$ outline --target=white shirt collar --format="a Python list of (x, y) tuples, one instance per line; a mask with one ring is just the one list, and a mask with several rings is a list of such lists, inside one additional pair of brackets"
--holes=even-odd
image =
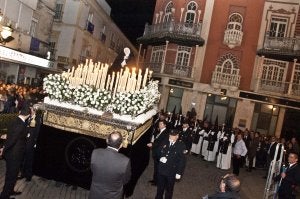
[(289, 168), (290, 168), (297, 163), (292, 163), (294, 164), (289, 164)]
[(25, 123), (24, 117), (23, 119), (21, 116), (18, 116), (21, 120)]
[(160, 130), (160, 133), (166, 129), (167, 128), (164, 128)]
[(110, 146), (108, 146), (106, 147), (114, 150), (118, 152), (118, 149), (114, 148)]

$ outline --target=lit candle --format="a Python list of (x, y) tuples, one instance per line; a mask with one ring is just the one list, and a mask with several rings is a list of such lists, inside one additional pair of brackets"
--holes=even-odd
[[(114, 98), (116, 93), (119, 82), (120, 78), (120, 74), (121, 73), (117, 72), (117, 76), (115, 85), (113, 94), (113, 98)], [(121, 71), (122, 71), (122, 70), (121, 69)]]
[(142, 88), (144, 88), (146, 85), (148, 74), (148, 69), (147, 67), (144, 75)]
[(142, 73), (141, 69), (139, 69), (138, 78), (137, 80), (136, 91), (139, 91), (140, 89), (142, 78)]
[(108, 90), (109, 88), (111, 77), (109, 74), (107, 80), (105, 90)]

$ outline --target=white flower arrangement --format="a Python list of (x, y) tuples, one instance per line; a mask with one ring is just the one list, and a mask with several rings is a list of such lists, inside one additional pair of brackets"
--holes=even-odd
[(133, 117), (139, 115), (148, 111), (154, 107), (158, 102), (160, 98), (160, 94), (158, 90), (158, 81), (149, 81), (148, 85), (144, 88), (138, 91), (132, 92), (117, 92), (113, 100), (112, 98), (112, 94), (110, 91), (98, 89), (87, 85), (82, 85), (75, 87), (71, 87), (69, 81), (65, 78), (58, 74), (53, 75), (51, 74), (44, 78), (44, 84), (43, 84), (45, 92), (47, 93), (50, 99), (54, 99), (63, 102), (67, 102), (84, 107), (94, 108), (100, 111), (108, 111), (116, 114), (125, 115), (129, 115)]

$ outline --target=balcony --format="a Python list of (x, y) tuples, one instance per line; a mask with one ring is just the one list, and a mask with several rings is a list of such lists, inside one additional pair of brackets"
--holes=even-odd
[(259, 81), (259, 86), (258, 91), (261, 92), (267, 93), (271, 93), (275, 95), (280, 95), (280, 96), (284, 95), (300, 96), (300, 83), (294, 83), (278, 81), (266, 80), (267, 79), (262, 79), (260, 80)]
[(151, 62), (153, 63), (144, 63), (143, 66), (152, 70), (153, 70), (154, 73), (157, 73), (162, 74), (160, 73), (167, 74), (173, 76), (175, 76), (187, 78), (192, 78), (192, 67), (190, 66), (184, 66), (176, 64), (170, 63), (165, 63), (163, 69), (162, 68), (162, 63), (155, 63)]
[(243, 36), (243, 32), (239, 30), (231, 29), (226, 29), (225, 31), (223, 43), (228, 46), (228, 47), (232, 49), (233, 48), (237, 46), (240, 46), (242, 42)]
[(137, 39), (138, 42), (143, 44), (147, 44), (156, 45), (164, 44), (166, 40), (171, 41), (169, 42), (180, 44), (178, 45), (193, 46), (198, 45), (203, 47), (204, 41), (201, 37), (201, 30), (202, 24), (200, 23), (194, 23), (196, 24), (188, 23), (179, 23), (172, 21), (170, 22), (163, 23), (152, 25), (150, 25), (146, 24), (143, 36)]
[(294, 59), (300, 59), (300, 38), (280, 37), (272, 37), (267, 33), (265, 37), (265, 39), (264, 44), (262, 49), (258, 50), (258, 55), (263, 55), (269, 58), (274, 58), (286, 61), (291, 61)]
[(239, 87), (240, 83), (241, 76), (239, 74), (239, 69), (233, 69), (233, 74), (232, 74), (221, 72), (220, 68), (221, 68), (220, 66), (216, 66), (216, 70), (213, 72), (211, 81), (211, 85), (215, 88), (226, 88), (232, 91), (237, 91)]

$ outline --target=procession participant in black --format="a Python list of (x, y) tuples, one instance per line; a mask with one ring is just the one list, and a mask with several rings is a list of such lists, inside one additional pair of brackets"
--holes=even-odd
[(165, 120), (160, 120), (159, 123), (158, 127), (159, 131), (154, 133), (151, 139), (151, 142), (147, 144), (148, 147), (152, 149), (152, 155), (154, 164), (154, 168), (153, 179), (149, 181), (152, 185), (156, 185), (157, 181), (157, 172), (159, 160), (158, 154), (159, 150), (159, 148), (162, 144), (163, 141), (168, 139), (167, 121)]
[(209, 161), (215, 161), (216, 153), (215, 147), (218, 137), (218, 127), (216, 126), (214, 126), (210, 132), (208, 136), (208, 144), (207, 148), (208, 154), (206, 160)]
[(247, 171), (250, 172), (252, 171), (254, 158), (255, 158), (256, 154), (259, 144), (259, 132), (254, 133), (252, 130), (250, 133), (250, 135), (248, 139), (248, 147), (246, 143), (246, 145), (248, 150), (248, 156), (247, 154), (249, 161), (249, 163)]
[(217, 168), (219, 168), (225, 170), (229, 169), (231, 166), (232, 148), (232, 143), (234, 142), (235, 136), (229, 129), (222, 128), (224, 129), (220, 137), (219, 144), (219, 148), (217, 160)]
[(31, 116), (28, 121), (28, 134), (27, 138), (26, 145), (25, 155), (22, 168), (21, 171), (21, 175), (18, 179), (26, 178), (26, 181), (30, 181), (32, 177), (33, 173), (32, 171), (34, 156), (35, 145), (36, 145), (39, 133), (40, 128), (42, 123), (42, 115), (41, 111), (38, 111), (36, 106), (33, 106), (31, 114)]
[(241, 163), (241, 158), (245, 156), (247, 153), (247, 149), (245, 143), (242, 138), (242, 134), (238, 133), (237, 136), (237, 141), (234, 146), (233, 151), (233, 173), (238, 176), (239, 175), (239, 171)]
[(275, 181), (279, 181), (278, 199), (295, 199), (296, 197), (295, 188), (300, 185), (300, 167), (298, 163), (298, 154), (295, 152), (291, 152), (289, 155), (288, 160), (289, 164), (285, 170), (279, 175), (275, 177)]
[(22, 107), (18, 117), (9, 125), (8, 129), (7, 138), (1, 151), (1, 153), (6, 162), (6, 168), (5, 181), (4, 185), (3, 190), (0, 196), (0, 199), (8, 199), (10, 195), (18, 195), (22, 192), (15, 192), (14, 187), (16, 183), (18, 174), (23, 160), (25, 151), (26, 143), (27, 130), (26, 125), (26, 120), (30, 117), (31, 111), (30, 107), (27, 104)]
[(193, 133), (193, 138), (191, 152), (192, 154), (197, 155), (201, 153), (202, 144), (203, 140), (203, 136), (204, 132), (203, 125), (202, 126), (203, 122), (201, 121), (197, 121), (192, 133)]
[(158, 175), (157, 193), (155, 199), (163, 199), (163, 194), (165, 199), (172, 199), (174, 185), (175, 183), (175, 179), (180, 180), (183, 173), (185, 166), (185, 155), (184, 157), (185, 146), (182, 142), (178, 140), (179, 136), (179, 131), (175, 129), (171, 129), (169, 136), (169, 139), (164, 141), (160, 148), (158, 155), (159, 158)]
[(210, 131), (209, 124), (208, 122), (204, 122), (204, 126), (203, 130), (204, 128), (203, 137), (203, 141), (202, 145), (201, 154), (204, 158), (204, 159), (206, 159), (205, 157), (209, 156), (208, 155), (207, 146), (208, 148), (208, 134)]
[(193, 137), (192, 133), (192, 129), (190, 128), (189, 127), (189, 123), (186, 119), (185, 121), (183, 121), (182, 129), (180, 131), (179, 136), (179, 140), (183, 142), (185, 144), (186, 148), (186, 149), (185, 153), (189, 153), (191, 149), (192, 145)]

